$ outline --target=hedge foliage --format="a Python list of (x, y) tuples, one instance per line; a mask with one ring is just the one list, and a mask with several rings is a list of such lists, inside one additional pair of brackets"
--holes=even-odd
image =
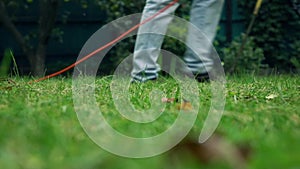
[[(254, 42), (263, 49), (265, 58), (264, 63), (268, 64), (270, 67), (275, 68), (280, 71), (290, 72), (300, 68), (300, 16), (298, 16), (292, 7), (291, 2), (284, 0), (264, 0), (260, 11), (254, 26), (251, 34), (254, 38)], [(242, 13), (246, 19), (246, 23), (249, 23), (250, 19), (251, 19), (252, 11), (255, 5), (255, 1), (239, 1), (239, 7)]]

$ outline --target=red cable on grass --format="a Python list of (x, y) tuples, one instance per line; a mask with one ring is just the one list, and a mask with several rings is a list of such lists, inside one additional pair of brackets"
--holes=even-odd
[(157, 16), (165, 11), (178, 2), (178, 0), (173, 0), (173, 1), (163, 8), (157, 12), (157, 13), (143, 21), (133, 27), (115, 39), (103, 46), (94, 51), (89, 54), (85, 56), (81, 59), (77, 61), (69, 66), (59, 71), (41, 78), (34, 80), (34, 82), (38, 82), (54, 77), (63, 73), (73, 68), (77, 65), (83, 62), (91, 57), (97, 53), (100, 52), (110, 46), (117, 42), (141, 26), (153, 19)]

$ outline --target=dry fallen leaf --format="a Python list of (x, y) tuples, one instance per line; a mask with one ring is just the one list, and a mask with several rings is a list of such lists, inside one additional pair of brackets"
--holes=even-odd
[(178, 99), (174, 98), (163, 98), (160, 100), (164, 103), (171, 103), (176, 102), (176, 109), (181, 110), (185, 110), (187, 111), (192, 110), (192, 104), (187, 100), (185, 99), (184, 98), (182, 102), (179, 102)]
[(12, 81), (14, 80), (4, 78), (0, 78), (0, 83), (1, 81), (0, 86), (0, 90), (12, 90), (13, 87), (17, 85), (16, 82)]
[(163, 98), (160, 100), (164, 103), (171, 103), (175, 101), (177, 99), (173, 98)]
[(176, 105), (176, 109), (181, 110), (186, 110), (187, 111), (192, 110), (192, 106), (190, 102), (186, 101), (182, 101), (184, 102), (178, 103)]
[(184, 152), (188, 152), (192, 155), (200, 162), (204, 164), (214, 163), (216, 161), (223, 161), (227, 163), (232, 169), (243, 169), (247, 168), (247, 163), (252, 151), (252, 150), (248, 143), (245, 143), (241, 145), (234, 144), (227, 139), (223, 136), (219, 134), (215, 134), (209, 139), (205, 143), (201, 144), (193, 140), (187, 139), (175, 147), (172, 152), (170, 157), (174, 159), (174, 156), (179, 156)]

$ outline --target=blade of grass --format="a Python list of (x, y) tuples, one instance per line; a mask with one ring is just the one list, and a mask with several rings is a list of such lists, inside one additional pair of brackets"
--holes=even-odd
[(19, 77), (20, 77), (19, 71), (18, 70), (18, 66), (15, 58), (13, 54), (12, 50), (9, 49), (9, 52), (11, 57), (13, 61), (13, 70), (14, 76)]
[(9, 49), (6, 49), (4, 52), (3, 58), (0, 64), (0, 77), (7, 77), (8, 75), (8, 74), (12, 60), (12, 57), (10, 55)]

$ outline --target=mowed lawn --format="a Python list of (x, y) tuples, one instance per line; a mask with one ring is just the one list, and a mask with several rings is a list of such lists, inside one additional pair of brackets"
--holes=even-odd
[[(230, 167), (220, 161), (215, 161), (208, 164), (203, 164), (192, 158), (178, 158), (175, 166), (168, 152), (156, 157), (141, 159), (131, 159), (115, 156), (103, 150), (90, 139), (81, 127), (73, 106), (72, 89), (72, 78), (56, 78), (37, 83), (27, 84), (31, 80), (27, 78), (13, 78), (9, 80), (1, 78), (0, 87), (0, 169), (7, 169), (99, 169), (137, 169), (146, 168), (153, 169), (178, 168), (182, 169), (195, 168), (225, 169)], [(251, 155), (248, 161), (248, 169), (300, 169), (300, 77), (296, 75), (276, 75), (264, 77), (260, 76), (244, 75), (227, 77), (226, 92), (226, 104), (223, 117), (217, 129), (227, 140), (233, 144), (245, 143), (251, 147)], [(110, 90), (111, 76), (96, 79), (96, 90), (95, 97), (101, 110), (109, 123), (120, 132), (135, 137), (142, 137), (155, 135), (165, 130), (173, 123), (177, 116), (175, 103), (168, 104), (163, 116), (156, 122), (148, 124), (135, 124), (125, 120), (119, 114), (114, 105)], [(159, 89), (165, 92), (168, 97), (176, 97), (178, 93), (178, 87), (175, 81), (170, 78), (161, 78), (157, 81), (140, 84), (133, 84), (130, 88), (130, 101), (140, 109), (151, 108), (149, 94), (152, 89)], [(199, 134), (210, 105), (210, 83), (198, 84), (201, 111), (199, 111), (198, 118), (188, 138)]]

